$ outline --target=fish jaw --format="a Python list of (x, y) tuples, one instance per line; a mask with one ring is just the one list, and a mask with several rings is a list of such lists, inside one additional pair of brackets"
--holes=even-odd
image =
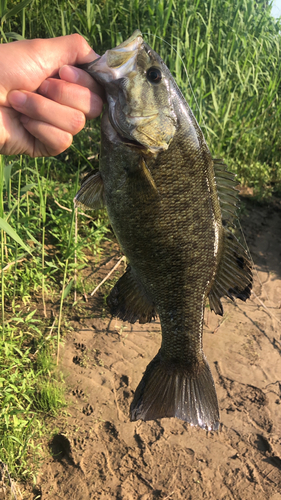
[(136, 30), (130, 38), (122, 43), (114, 49), (107, 50), (101, 57), (90, 63), (89, 71), (92, 77), (102, 85), (105, 85), (113, 81), (121, 79), (136, 69), (136, 60), (138, 52), (144, 42), (140, 31)]

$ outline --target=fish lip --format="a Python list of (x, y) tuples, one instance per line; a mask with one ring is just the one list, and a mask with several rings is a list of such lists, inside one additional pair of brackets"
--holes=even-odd
[(136, 61), (137, 55), (144, 42), (140, 31), (136, 30), (130, 38), (113, 49), (108, 50), (100, 57), (96, 59), (85, 68), (99, 83), (103, 84), (122, 79), (129, 73), (136, 69)]
[(134, 51), (139, 49), (144, 42), (143, 39), (142, 34), (140, 30), (135, 30), (133, 34), (126, 40), (113, 49), (111, 49), (106, 52), (129, 52)]

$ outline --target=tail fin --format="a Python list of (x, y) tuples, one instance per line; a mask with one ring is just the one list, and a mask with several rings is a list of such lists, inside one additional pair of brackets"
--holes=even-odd
[(131, 405), (131, 420), (152, 420), (165, 417), (176, 417), (186, 421), (195, 426), (199, 426), (207, 430), (218, 430), (219, 426), (219, 411), (215, 387), (212, 375), (209, 366), (205, 357), (195, 364), (182, 366), (181, 364), (164, 361), (160, 350), (155, 358), (148, 365), (141, 381), (136, 390), (134, 399)]

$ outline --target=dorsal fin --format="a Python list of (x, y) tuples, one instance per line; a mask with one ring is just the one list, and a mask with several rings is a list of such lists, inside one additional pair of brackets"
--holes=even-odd
[(76, 195), (74, 199), (74, 205), (85, 209), (98, 209), (104, 207), (104, 186), (100, 171), (96, 173), (90, 173), (84, 180), (80, 189)]
[(237, 183), (235, 179), (235, 175), (227, 170), (227, 166), (222, 159), (213, 159), (214, 164), (214, 168), (216, 181), (218, 194), (221, 208), (223, 223), (225, 225), (232, 224), (236, 216), (238, 196), (238, 191), (236, 188)]
[(223, 315), (223, 309), (220, 298), (224, 296), (231, 299), (238, 298), (244, 301), (250, 296), (252, 287), (252, 265), (249, 255), (239, 241), (229, 229), (230, 226), (234, 225), (234, 221), (237, 216), (236, 212), (238, 199), (238, 191), (236, 187), (235, 175), (227, 170), (227, 166), (222, 159), (214, 159), (214, 168), (218, 194), (221, 207), (223, 226), (223, 249), (213, 285), (209, 294), (209, 301), (211, 310), (214, 310), (216, 314)]

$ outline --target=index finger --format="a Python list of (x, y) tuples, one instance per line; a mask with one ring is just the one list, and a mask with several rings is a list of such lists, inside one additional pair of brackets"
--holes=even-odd
[[(87, 119), (91, 119), (95, 118), (101, 114), (103, 105), (102, 98), (95, 92), (93, 92), (86, 86), (79, 85), (58, 79), (49, 78), (41, 84), (38, 90), (38, 93), (46, 97), (50, 100), (60, 104), (68, 108), (81, 111), (85, 115)], [(93, 88), (92, 83), (90, 86)]]
[(73, 66), (65, 65), (60, 68), (59, 73), (60, 78), (68, 82), (77, 84), (87, 88), (92, 92), (98, 95), (105, 101), (105, 94), (103, 89), (88, 73), (83, 70)]

